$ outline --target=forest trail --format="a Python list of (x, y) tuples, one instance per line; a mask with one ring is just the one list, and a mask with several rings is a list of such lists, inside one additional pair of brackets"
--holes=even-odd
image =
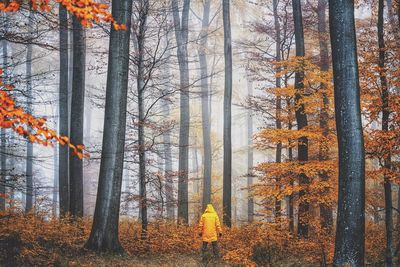
[(107, 267), (111, 266), (115, 267), (120, 266), (133, 266), (142, 267), (153, 266), (176, 267), (195, 267), (228, 266), (233, 266), (226, 263), (216, 260), (210, 259), (202, 263), (200, 255), (176, 255), (168, 257), (169, 256), (157, 256), (151, 255), (143, 257), (139, 257), (128, 255), (117, 256), (113, 256), (105, 255), (106, 256), (97, 255), (81, 256), (73, 260), (68, 259), (60, 263), (61, 266), (69, 266), (73, 267), (78, 266), (90, 266)]

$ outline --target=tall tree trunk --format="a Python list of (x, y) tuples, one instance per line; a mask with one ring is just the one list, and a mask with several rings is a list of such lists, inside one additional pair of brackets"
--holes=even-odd
[[(4, 128), (1, 128), (0, 133), (1, 134), (0, 141), (0, 167), (1, 171), (0, 190), (0, 210), (5, 210), (6, 202), (5, 198), (6, 192), (6, 170), (7, 166), (6, 161), (7, 163), (6, 148), (6, 132)], [(8, 48), (7, 50), (8, 43), (4, 36), (2, 37), (3, 67), (2, 65), (3, 70), (3, 74), (6, 78), (7, 73), (8, 61)], [(8, 15), (5, 13), (2, 14), (3, 18), (4, 27), (5, 31), (8, 27)]]
[[(378, 63), (380, 71), (379, 73), (380, 75), (382, 106), (382, 131), (387, 132), (389, 131), (389, 118), (390, 114), (389, 105), (389, 94), (388, 85), (386, 77), (385, 64), (385, 56), (384, 25), (384, 0), (379, 0), (378, 13), (378, 21), (377, 25), (378, 35), (379, 57)], [(385, 210), (386, 241), (386, 266), (389, 267), (393, 266), (393, 228), (392, 199), (392, 195), (391, 184), (389, 175), (385, 174), (384, 179)], [(388, 151), (389, 154), (384, 158), (384, 164), (383, 168), (387, 171), (390, 171), (391, 167), (391, 153), (392, 152)]]
[(101, 162), (95, 212), (93, 219), (93, 224), (91, 233), (88, 241), (86, 247), (97, 251), (118, 252), (123, 250), (119, 240), (118, 233), (120, 202), (123, 168), (126, 125), (127, 92), (128, 82), (129, 58), (130, 29), (132, 10), (132, 0), (112, 0), (112, 14), (118, 23), (122, 23), (127, 26), (127, 30), (117, 31), (111, 25), (110, 36), (108, 68), (106, 92), (106, 101), (104, 127)]
[[(273, 13), (274, 17), (275, 39), (276, 45), (275, 54), (276, 52), (275, 59), (276, 63), (281, 61), (281, 48), (280, 50), (281, 42), (281, 35), (279, 18), (278, 9), (278, 0), (273, 0)], [(278, 95), (276, 98), (276, 119), (275, 123), (276, 125), (276, 129), (282, 129), (281, 115), (282, 103), (281, 96)], [(277, 143), (275, 159), (276, 163), (281, 163), (282, 159), (282, 142)], [(277, 199), (275, 201), (275, 218), (279, 218), (281, 214), (281, 200)], [(281, 77), (276, 77), (275, 85), (277, 89), (281, 87)], [(278, 188), (280, 188), (280, 178), (276, 176), (276, 183)], [(280, 73), (280, 68), (276, 66), (276, 74)]]
[(149, 0), (141, 0), (140, 5), (138, 26), (139, 26), (138, 32), (136, 37), (137, 41), (138, 54), (137, 77), (138, 99), (138, 116), (139, 114), (138, 130), (139, 176), (139, 189), (140, 197), (139, 204), (141, 212), (141, 223), (142, 227), (141, 238), (146, 240), (147, 236), (147, 227), (148, 223), (147, 212), (147, 203), (146, 180), (146, 159), (145, 129), (145, 97), (144, 93), (146, 89), (145, 84), (145, 68), (144, 64), (145, 44), (147, 21), (147, 17), (149, 9)]
[(188, 41), (188, 26), (189, 20), (190, 0), (184, 0), (182, 13), (182, 17), (180, 20), (178, 0), (172, 0), (172, 8), (177, 46), (177, 52), (180, 75), (180, 120), (179, 143), (179, 163), (178, 194), (178, 222), (186, 224), (189, 222), (188, 201), (188, 167), (190, 119), (189, 92), (190, 91), (189, 84), (189, 69), (187, 45)]
[[(83, 144), (84, 106), (85, 84), (85, 73), (86, 69), (85, 62), (85, 52), (86, 48), (85, 39), (85, 32), (83, 27), (79, 20), (74, 15), (73, 20), (73, 63), (72, 86), (71, 113), (71, 123), (70, 134), (71, 142), (75, 144)], [(71, 152), (70, 154), (70, 164), (69, 168), (70, 174), (70, 212), (72, 216), (83, 217), (83, 161)]]
[[(28, 140), (27, 142), (26, 167), (26, 197), (25, 212), (31, 211), (33, 207), (33, 143)], [(32, 107), (33, 96), (32, 91), (32, 48), (33, 48), (32, 44), (27, 44), (26, 67), (26, 76), (27, 82), (26, 86), (27, 94), (27, 112), (31, 115), (33, 110)], [(32, 9), (29, 13), (28, 24), (28, 29), (30, 38), (32, 38), (33, 14)]]
[[(59, 4), (59, 20), (60, 28), (59, 32), (60, 58), (59, 91), (59, 134), (62, 136), (69, 136), (69, 96), (68, 92), (69, 76), (69, 67), (68, 36), (68, 16), (66, 8), (61, 4)], [(58, 163), (59, 167), (58, 171), (59, 179), (58, 187), (59, 193), (59, 202), (60, 216), (64, 216), (69, 210), (69, 147), (65, 146), (59, 145), (59, 150)]]
[[(326, 26), (326, 18), (327, 0), (319, 0), (318, 3), (317, 13), (318, 19), (319, 46), (320, 52), (320, 69), (325, 72), (329, 70), (329, 62), (328, 39), (328, 34)], [(329, 99), (326, 92), (323, 91), (322, 95), (323, 101), (323, 105), (321, 109), (320, 120), (320, 128), (322, 129), (323, 139), (320, 144), (319, 159), (320, 161), (324, 161), (328, 160), (329, 156), (329, 146), (327, 140), (329, 132), (329, 124), (328, 126), (329, 116), (328, 112), (329, 106)], [(328, 204), (320, 204), (321, 227), (325, 229), (330, 232), (332, 231), (333, 223), (333, 218), (332, 207)], [(329, 177), (325, 172), (320, 175), (321, 181), (328, 181)], [(321, 90), (325, 90), (326, 88), (325, 84), (321, 84)], [(329, 194), (329, 188), (324, 189), (325, 194)]]
[(232, 46), (231, 35), (230, 12), (230, 0), (223, 0), (223, 14), (224, 36), (224, 47), (225, 69), (225, 79), (224, 102), (224, 120), (223, 143), (224, 148), (223, 167), (223, 221), (226, 226), (231, 227), (232, 223), (231, 217), (232, 203), (231, 205), (232, 183), (232, 153), (231, 130), (231, 113), (232, 91)]
[(210, 8), (211, 0), (206, 0), (203, 4), (203, 12), (202, 27), (200, 35), (200, 44), (198, 53), (199, 57), (200, 68), (201, 76), (201, 91), (202, 113), (203, 148), (203, 189), (202, 206), (202, 210), (205, 210), (207, 204), (211, 203), (212, 163), (211, 131), (210, 127), (209, 92), (207, 57), (207, 52), (209, 24)]
[(354, 15), (354, 2), (350, 0), (329, 0), (331, 41), (334, 81), (335, 111), (339, 153), (339, 185), (338, 208), (334, 259), (333, 266), (342, 266), (347, 264), (351, 266), (364, 266), (365, 212), (365, 157), (360, 104), (360, 92), (358, 72), (357, 51)]
[[(167, 218), (172, 221), (175, 219), (175, 207), (174, 195), (173, 172), (172, 155), (170, 129), (163, 133), (164, 151), (164, 160), (165, 160), (164, 164), (165, 166), (164, 171), (164, 175), (166, 182), (165, 187), (166, 209), (167, 214)], [(162, 107), (162, 112), (165, 119), (168, 120), (170, 117), (170, 105), (168, 99), (161, 99)], [(168, 80), (171, 74), (170, 71), (170, 62), (168, 61), (164, 69), (165, 73), (165, 78)], [(168, 84), (166, 86), (164, 94), (168, 94)], [(165, 58), (169, 59), (170, 55), (169, 49)]]
[[(300, 70), (295, 73), (295, 104), (296, 108), (295, 113), (298, 131), (308, 126), (307, 116), (305, 113), (305, 108), (303, 102), (302, 104), (304, 86), (303, 82), (304, 78), (304, 71)], [(304, 38), (301, 5), (300, 0), (292, 0), (295, 32), (296, 50), (296, 57), (305, 57)], [(307, 216), (309, 216), (309, 203), (305, 200), (300, 200), (299, 209), (298, 235), (302, 237), (308, 237), (309, 227)], [(298, 139), (298, 160), (300, 164), (308, 161), (308, 138), (304, 136)], [(303, 172), (299, 178), (299, 185), (305, 186), (309, 183), (309, 179)], [(306, 192), (302, 189), (299, 193), (299, 198), (301, 199), (305, 196)]]
[[(253, 136), (253, 113), (251, 109), (248, 109), (247, 112), (247, 166), (248, 172), (247, 176), (248, 176), (247, 180), (248, 194), (248, 208), (247, 212), (248, 222), (251, 223), (254, 221), (254, 199), (252, 195), (251, 191), (253, 184), (253, 175), (254, 177), (253, 170), (254, 165)], [(253, 82), (249, 79), (251, 79), (247, 74), (247, 80), (248, 98), (250, 99), (253, 95)]]

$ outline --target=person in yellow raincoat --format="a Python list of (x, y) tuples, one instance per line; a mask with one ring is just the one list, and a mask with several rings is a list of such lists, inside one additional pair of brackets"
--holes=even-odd
[(203, 244), (202, 247), (202, 256), (204, 257), (205, 253), (207, 250), (208, 243), (211, 242), (214, 256), (218, 258), (218, 246), (217, 244), (218, 236), (221, 237), (222, 235), (222, 230), (219, 218), (212, 204), (208, 204), (205, 211), (202, 215), (199, 224), (199, 236), (202, 237)]

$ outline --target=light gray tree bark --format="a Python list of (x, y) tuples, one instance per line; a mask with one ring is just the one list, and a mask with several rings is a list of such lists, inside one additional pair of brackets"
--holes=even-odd
[(207, 53), (209, 22), (211, 0), (206, 0), (203, 4), (203, 10), (202, 27), (200, 35), (198, 54), (200, 66), (201, 90), (202, 119), (203, 145), (203, 187), (202, 206), (202, 210), (205, 210), (207, 204), (211, 203), (212, 171), (212, 157), (211, 136), (210, 121), (209, 98), (209, 86)]
[[(169, 130), (168, 130), (163, 133), (164, 161), (164, 176), (166, 181), (165, 186), (166, 210), (167, 214), (167, 218), (171, 221), (175, 219), (175, 205), (174, 194), (173, 171), (172, 155), (171, 140), (171, 134)], [(170, 104), (168, 98), (164, 98), (161, 100), (162, 108), (162, 112), (165, 119), (170, 118)], [(165, 73), (164, 74), (167, 80), (171, 75), (170, 70), (170, 63), (168, 59), (170, 58), (170, 51), (168, 48), (166, 57), (168, 61), (167, 61), (164, 69)], [(164, 89), (164, 94), (167, 94), (168, 90), (168, 85), (166, 85)], [(165, 37), (168, 38), (168, 33)]]
[[(1, 171), (0, 190), (0, 210), (5, 210), (5, 206), (6, 202), (5, 200), (6, 188), (6, 170), (7, 166), (6, 145), (6, 132), (4, 128), (1, 128), (0, 133), (1, 134), (0, 141), (0, 167)], [(2, 38), (2, 44), (3, 64), (2, 69), (3, 67), (3, 75), (7, 75), (8, 59), (8, 48), (7, 50), (8, 43), (4, 36)], [(2, 14), (3, 18), (4, 28), (7, 29), (8, 25), (8, 15), (5, 13)]]
[(230, 0), (223, 0), (222, 4), (223, 8), (224, 41), (225, 74), (224, 104), (224, 120), (223, 143), (224, 148), (223, 165), (223, 221), (226, 226), (231, 227), (232, 223), (232, 176), (232, 152), (231, 129), (232, 84), (232, 45), (231, 34), (230, 11)]
[(144, 74), (145, 76), (145, 44), (148, 14), (149, 10), (149, 0), (141, 0), (139, 4), (138, 30), (136, 34), (137, 48), (137, 88), (138, 92), (137, 96), (138, 106), (138, 115), (139, 119), (138, 124), (138, 143), (139, 165), (139, 193), (140, 197), (139, 201), (141, 224), (141, 238), (146, 240), (147, 236), (147, 224), (148, 226), (147, 209), (146, 172), (146, 153), (145, 130), (145, 94), (146, 84)]
[[(253, 113), (251, 109), (247, 109), (247, 147), (248, 145), (247, 152), (247, 158), (248, 176), (247, 180), (248, 194), (248, 208), (247, 212), (248, 222), (251, 223), (254, 221), (254, 199), (251, 193), (251, 189), (253, 185), (253, 176), (254, 176), (253, 172), (254, 162), (253, 164), (254, 159), (253, 142)], [(250, 99), (253, 95), (253, 83), (247, 74), (247, 82), (248, 98)]]
[[(33, 207), (33, 143), (27, 140), (26, 169), (25, 176), (26, 174), (26, 190), (25, 194), (26, 198), (25, 207), (25, 212), (31, 211)], [(32, 54), (33, 46), (30, 42), (27, 46), (26, 63), (26, 79), (27, 85), (26, 83), (27, 97), (27, 112), (31, 115), (33, 110), (32, 107), (33, 96), (32, 89)], [(28, 25), (29, 37), (32, 38), (32, 34), (33, 28), (32, 30), (34, 15), (30, 9), (28, 20)]]
[(59, 162), (58, 157), (58, 147), (56, 146), (54, 146), (54, 153), (53, 160), (54, 168), (53, 181), (52, 200), (52, 213), (54, 218), (56, 218), (57, 214), (57, 210), (59, 198), (58, 190), (59, 184), (59, 170), (58, 166)]

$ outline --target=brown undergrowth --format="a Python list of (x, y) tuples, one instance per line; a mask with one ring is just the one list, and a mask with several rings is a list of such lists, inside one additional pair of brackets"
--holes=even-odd
[[(185, 226), (163, 221), (152, 222), (149, 227), (147, 240), (141, 240), (140, 236), (141, 231), (140, 224), (132, 219), (122, 219), (120, 223), (120, 239), (126, 253), (120, 256), (100, 255), (82, 248), (90, 233), (91, 220), (87, 218), (75, 221), (70, 218), (59, 219), (50, 217), (46, 214), (35, 213), (25, 214), (21, 212), (8, 210), (0, 214), (0, 265), (12, 266), (149, 266), (161, 262), (167, 266), (176, 266), (177, 262), (185, 262), (185, 266), (195, 266), (200, 263), (199, 249), (201, 245), (196, 226)], [(219, 241), (220, 252), (222, 259), (218, 265), (249, 266), (294, 266), (288, 262), (302, 262), (304, 266), (319, 266), (324, 260), (328, 263), (332, 262), (333, 250), (333, 238), (314, 232), (313, 238), (300, 240), (291, 235), (285, 228), (287, 223), (283, 222), (278, 224), (272, 223), (255, 223), (229, 229), (224, 229), (224, 235)], [(367, 238), (366, 245), (368, 262), (378, 262), (382, 260), (384, 249), (384, 234), (382, 226), (367, 226)]]

